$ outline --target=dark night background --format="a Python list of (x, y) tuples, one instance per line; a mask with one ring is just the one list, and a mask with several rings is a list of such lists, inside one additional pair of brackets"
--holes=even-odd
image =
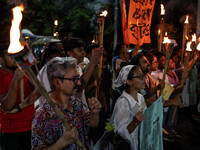
[[(28, 29), (36, 35), (44, 35), (48, 36), (53, 34), (53, 21), (58, 18), (59, 22), (58, 30), (61, 38), (65, 36), (71, 35), (79, 37), (83, 39), (87, 44), (91, 42), (93, 38), (97, 31), (96, 26), (96, 17), (98, 13), (102, 10), (106, 9), (108, 11), (108, 15), (105, 21), (104, 45), (107, 50), (111, 52), (114, 34), (114, 0), (72, 0), (74, 1), (68, 0), (22, 0), (25, 6), (25, 10), (23, 13), (22, 28)], [(156, 0), (152, 19), (151, 30), (151, 37), (152, 41), (151, 45), (146, 45), (156, 49), (157, 45), (157, 37), (156, 32), (158, 31), (158, 27), (160, 20), (160, 5), (161, 1), (164, 5), (166, 10), (165, 20), (166, 26), (166, 31), (168, 31), (169, 37), (175, 39), (180, 47), (182, 38), (183, 23), (185, 19), (185, 15), (188, 14), (189, 16), (190, 28), (189, 32), (196, 32), (197, 5), (197, 0)], [(1, 30), (0, 35), (1, 40), (4, 41), (9, 39), (9, 32), (11, 23), (12, 15), (11, 10), (14, 6), (13, 0), (0, 0), (0, 26)], [(121, 21), (120, 6), (118, 9), (118, 41), (123, 41), (121, 25)], [(127, 8), (127, 13), (129, 8), (128, 7), (130, 0), (126, 0)]]

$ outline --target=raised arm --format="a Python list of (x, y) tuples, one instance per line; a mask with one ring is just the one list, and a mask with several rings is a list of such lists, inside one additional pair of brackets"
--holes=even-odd
[(0, 99), (1, 101), (0, 100), (1, 104), (1, 108), (6, 111), (8, 111), (12, 110), (16, 103), (18, 92), (18, 85), (20, 80), (24, 78), (25, 75), (24, 74), (23, 70), (17, 69), (16, 70), (14, 76), (12, 80), (12, 82), (10, 88), (8, 92), (4, 97)]
[(81, 77), (81, 82), (82, 80), (81, 85), (81, 89), (80, 87), (79, 92), (82, 92), (83, 88), (84, 90), (85, 88), (86, 87), (91, 76), (93, 72), (95, 67), (98, 63), (100, 59), (102, 54), (103, 54), (103, 47), (102, 47), (97, 50), (93, 50), (92, 59), (91, 57), (90, 61), (85, 70), (83, 73), (83, 75)]

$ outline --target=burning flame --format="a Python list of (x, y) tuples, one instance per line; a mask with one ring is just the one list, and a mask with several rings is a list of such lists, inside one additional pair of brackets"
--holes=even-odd
[(24, 10), (23, 7), (19, 6), (17, 6), (12, 9), (13, 13), (13, 17), (12, 24), (10, 31), (10, 44), (8, 49), (8, 53), (17, 53), (23, 49), (25, 47), (23, 46), (22, 46), (19, 40), (20, 38), (20, 29), (19, 29), (22, 18), (22, 12), (20, 12)]
[(189, 23), (189, 15), (186, 15), (186, 19), (184, 23), (186, 24)]
[(58, 26), (58, 20), (54, 20), (54, 25), (57, 26)]
[(108, 13), (105, 9), (100, 15), (101, 16), (102, 16), (106, 17)]
[(171, 42), (168, 37), (164, 37), (163, 44), (170, 43), (171, 43)]
[(158, 35), (160, 35), (160, 31), (161, 33), (160, 28), (158, 31)]
[(91, 43), (95, 43), (95, 42), (94, 38), (91, 42)]
[(187, 42), (186, 49), (186, 51), (192, 51), (191, 46), (192, 42), (190, 41), (191, 42)]
[(192, 36), (192, 42), (196, 42), (196, 35), (195, 32)]
[(196, 49), (199, 51), (200, 51), (200, 43), (198, 44)]
[(166, 31), (165, 34), (166, 37), (168, 35)]
[(186, 40), (188, 40), (188, 36), (186, 34), (185, 36)]
[(161, 4), (161, 15), (165, 15), (165, 11), (164, 6), (165, 5)]

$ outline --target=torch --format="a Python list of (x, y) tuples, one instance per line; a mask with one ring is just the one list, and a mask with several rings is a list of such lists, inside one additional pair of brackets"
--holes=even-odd
[(195, 32), (192, 36), (192, 41), (188, 42), (187, 45), (186, 49), (187, 53), (187, 56), (184, 61), (184, 71), (182, 76), (182, 80), (183, 80), (182, 84), (183, 86), (187, 78), (189, 73), (188, 68), (188, 64), (191, 59), (192, 61), (192, 63), (190, 67), (192, 67), (195, 63), (195, 52), (196, 48), (199, 52), (200, 49), (198, 48), (200, 48), (200, 44), (196, 45), (196, 35)]
[(159, 33), (160, 35), (159, 40), (158, 49), (160, 52), (162, 48), (162, 44), (163, 40), (162, 42), (163, 38), (163, 34), (164, 26), (164, 21), (165, 11), (164, 6), (165, 5), (161, 4), (161, 8), (160, 19), (160, 33)]
[(190, 58), (191, 53), (192, 51), (191, 46), (192, 42), (190, 41), (191, 42), (187, 42), (186, 47), (186, 58), (184, 60), (184, 71), (182, 75), (182, 84), (183, 86), (186, 80), (187, 76), (186, 74), (187, 74), (188, 65)]
[(56, 30), (58, 26), (58, 20), (54, 20), (54, 22), (53, 35), (54, 37), (58, 37), (58, 32)]
[(181, 59), (181, 65), (183, 65), (184, 61), (183, 57), (185, 52), (185, 47), (186, 39), (188, 32), (188, 28), (189, 20), (188, 22), (189, 17), (190, 16), (186, 15), (186, 19), (184, 23), (183, 32), (182, 46), (182, 50)]
[[(20, 31), (19, 29), (20, 23), (22, 19), (22, 15), (21, 11), (24, 9), (18, 5), (17, 7), (13, 8), (13, 17), (11, 29), (10, 34), (10, 44), (8, 50), (8, 52), (11, 56), (16, 62), (20, 68), (25, 69), (27, 73), (28, 73), (34, 85), (35, 86), (36, 86), (38, 90), (45, 98), (50, 105), (51, 105), (55, 112), (62, 121), (66, 128), (67, 129), (68, 129), (69, 131), (70, 127), (67, 123), (67, 121), (62, 112), (58, 108), (55, 104), (51, 99), (51, 98), (47, 92), (41, 84), (34, 73), (30, 67), (31, 66), (36, 62), (36, 60), (29, 47), (27, 43), (19, 41), (20, 37)], [(86, 149), (85, 148), (82, 143), (78, 139), (77, 144), (84, 149)]]
[[(99, 39), (98, 37), (99, 42), (99, 46), (102, 47), (103, 47), (103, 37), (104, 31), (105, 17), (106, 17), (108, 13), (105, 9), (98, 17), (97, 19), (98, 31), (98, 35)], [(102, 70), (102, 65), (103, 57), (102, 55), (99, 61), (98, 74), (96, 78), (99, 79), (100, 79)], [(95, 92), (95, 96), (97, 99), (99, 92), (99, 85), (98, 85)]]
[[(173, 43), (171, 43), (171, 42), (167, 36), (167, 32), (166, 31), (165, 36), (163, 42), (163, 46), (164, 44), (163, 49), (165, 53), (166, 59), (166, 61), (163, 75), (163, 79), (161, 79), (165, 82), (166, 75), (168, 67), (170, 57), (173, 51), (174, 47)], [(161, 96), (163, 91), (163, 89), (161, 92)]]

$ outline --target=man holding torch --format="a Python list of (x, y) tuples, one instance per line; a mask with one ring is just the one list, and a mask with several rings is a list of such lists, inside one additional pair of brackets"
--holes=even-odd
[(51, 150), (65, 149), (69, 150), (76, 149), (81, 149), (81, 147), (75, 143), (79, 137), (80, 140), (86, 149), (90, 149), (89, 141), (87, 134), (87, 127), (97, 127), (99, 120), (99, 112), (101, 108), (101, 105), (96, 98), (90, 98), (88, 101), (89, 110), (74, 94), (78, 89), (81, 84), (81, 80), (79, 73), (77, 69), (77, 62), (75, 58), (69, 57), (55, 57), (48, 63), (47, 67), (47, 71), (48, 77), (52, 91), (50, 94), (52, 100), (56, 105), (63, 113), (66, 120), (69, 125), (73, 128), (67, 131), (63, 126), (62, 121), (56, 114), (51, 106), (46, 102), (37, 112), (33, 121), (32, 138), (32, 149), (37, 150), (43, 149), (48, 150), (53, 149)]

